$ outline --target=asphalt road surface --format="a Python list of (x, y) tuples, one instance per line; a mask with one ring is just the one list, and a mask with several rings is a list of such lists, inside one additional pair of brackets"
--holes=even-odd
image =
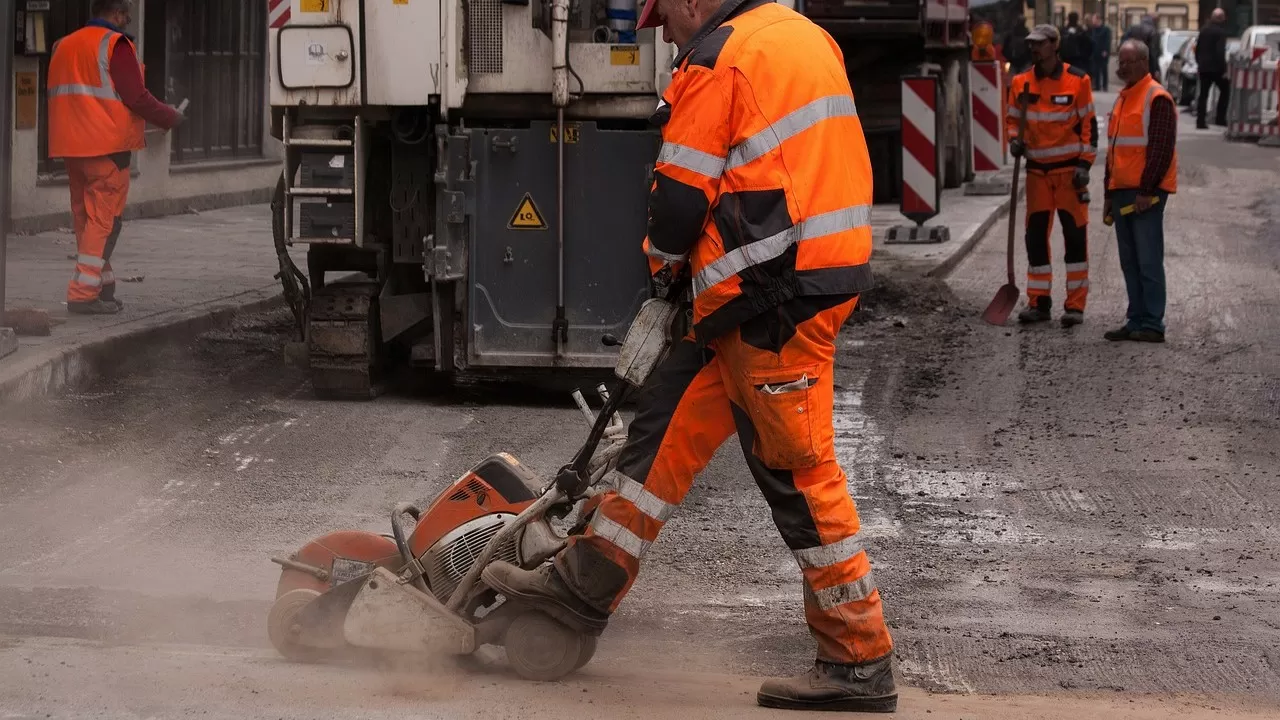
[[(1100, 335), (1123, 320), (1124, 291), (1113, 241), (1093, 210), (1091, 294), (1086, 324), (1071, 330), (986, 326), (976, 318), (1003, 280), (1003, 222), (944, 283), (908, 280), (883, 267), (884, 283), (842, 335), (836, 418), (838, 441), (898, 648), (903, 718), (1275, 717), (1280, 705), (1280, 343), (1275, 319), (1280, 310), (1280, 153), (1190, 130), (1180, 137), (1181, 189), (1168, 206), (1169, 341), (1166, 345), (1108, 344)], [(280, 659), (266, 642), (265, 619), (279, 571), (267, 558), (290, 552), (315, 535), (344, 526), (386, 532), (389, 509), (402, 499), (424, 503), (488, 453), (508, 450), (537, 471), (551, 474), (585, 437), (585, 424), (566, 393), (518, 386), (474, 386), (446, 392), (395, 393), (366, 404), (313, 401), (303, 374), (280, 361), (288, 317), (269, 313), (191, 344), (143, 353), (124, 372), (72, 396), (0, 409), (0, 717), (603, 717), (714, 718), (770, 714), (753, 706), (759, 677), (807, 669), (814, 649), (802, 623), (798, 569), (778, 536), (733, 441), (726, 445), (663, 534), (590, 665), (559, 684), (520, 682), (492, 652), (476, 667), (436, 658), (393, 663), (302, 665)], [(1061, 239), (1055, 233), (1054, 252), (1061, 303)]]

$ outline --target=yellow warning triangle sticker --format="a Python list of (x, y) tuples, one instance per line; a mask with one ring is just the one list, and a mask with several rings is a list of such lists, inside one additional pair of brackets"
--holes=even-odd
[(533, 201), (530, 193), (525, 193), (508, 224), (508, 229), (523, 230), (546, 230), (548, 225)]

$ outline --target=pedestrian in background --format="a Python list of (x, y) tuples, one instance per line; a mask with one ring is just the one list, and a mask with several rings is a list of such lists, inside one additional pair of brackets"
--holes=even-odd
[(1162, 53), (1159, 32), (1154, 16), (1148, 14), (1143, 16), (1139, 23), (1129, 28), (1122, 37), (1122, 41), (1133, 39), (1141, 41), (1148, 49), (1149, 64), (1148, 71), (1156, 82), (1161, 83), (1159, 63), (1159, 58)]
[(1060, 53), (1061, 57), (1067, 64), (1081, 69), (1088, 73), (1092, 67), (1093, 43), (1089, 32), (1080, 23), (1080, 14), (1074, 11), (1068, 14), (1067, 25), (1061, 30)]
[(1208, 99), (1211, 87), (1217, 86), (1218, 91), (1215, 118), (1215, 125), (1225, 126), (1230, 92), (1230, 88), (1227, 77), (1226, 49), (1228, 38), (1228, 33), (1225, 26), (1225, 12), (1219, 7), (1212, 11), (1209, 23), (1198, 33), (1195, 52), (1199, 82), (1197, 106), (1197, 129), (1207, 129), (1206, 115)]
[(67, 291), (68, 312), (83, 314), (115, 314), (124, 306), (115, 296), (115, 278), (109, 261), (120, 234), (129, 189), (132, 151), (145, 149), (144, 131), (147, 120), (168, 131), (185, 119), (177, 110), (160, 102), (146, 89), (134, 37), (123, 30), (131, 23), (132, 0), (94, 0), (91, 6), (92, 19), (80, 29), (55, 42), (48, 72), (49, 156), (64, 160), (70, 184), (70, 201), (77, 244), (77, 263)]
[[(1104, 216), (1114, 218), (1119, 258), (1128, 294), (1127, 322), (1123, 327), (1105, 333), (1105, 338), (1114, 341), (1164, 342), (1165, 333), (1164, 319), (1166, 296), (1164, 265), (1163, 217), (1168, 198), (1177, 188), (1176, 108), (1173, 98), (1149, 73), (1148, 49), (1144, 43), (1132, 38), (1120, 46), (1118, 75), (1126, 84), (1116, 101), (1108, 122), (1109, 145), (1106, 153)], [(1133, 207), (1132, 213), (1124, 214), (1124, 208)]]
[(1010, 66), (1008, 72), (1010, 76), (1023, 72), (1031, 67), (1030, 51), (1027, 45), (1026, 40), (1029, 30), (1026, 25), (1025, 15), (1019, 15), (1010, 30), (1003, 38), (1001, 44), (1001, 51)]
[(1104, 22), (1100, 14), (1095, 13), (1091, 17), (1091, 27), (1090, 32), (1093, 45), (1093, 53), (1091, 67), (1091, 76), (1094, 90), (1104, 92), (1108, 90), (1110, 73), (1109, 65), (1110, 51), (1113, 39), (1111, 28)]

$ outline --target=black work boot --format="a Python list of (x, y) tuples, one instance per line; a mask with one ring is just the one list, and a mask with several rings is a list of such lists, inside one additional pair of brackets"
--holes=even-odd
[(1051, 301), (1047, 298), (1039, 298), (1037, 302), (1033, 304), (1029, 304), (1018, 316), (1019, 322), (1023, 324), (1049, 321), (1051, 317), (1050, 305)]
[(482, 581), (511, 601), (543, 611), (571, 628), (590, 635), (600, 635), (608, 623), (609, 615), (598, 610), (578, 597), (563, 580), (552, 564), (544, 564), (531, 572), (505, 562), (497, 561), (485, 567), (481, 574)]
[(891, 666), (891, 654), (881, 659), (862, 665), (838, 665), (818, 660), (808, 674), (795, 678), (765, 681), (757, 695), (758, 704), (765, 707), (784, 709), (892, 713), (897, 709), (897, 694)]
[(1069, 327), (1081, 324), (1084, 322), (1084, 315), (1082, 311), (1078, 310), (1066, 310), (1061, 318), (1061, 325), (1064, 327)]
[(122, 308), (114, 302), (109, 302), (98, 299), (91, 301), (74, 302), (68, 301), (67, 306), (68, 312), (75, 314), (95, 315), (108, 314), (116, 314), (120, 312)]

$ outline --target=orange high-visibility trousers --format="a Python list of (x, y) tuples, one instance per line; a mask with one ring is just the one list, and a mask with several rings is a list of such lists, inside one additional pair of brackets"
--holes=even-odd
[(130, 184), (130, 172), (127, 162), (122, 169), (119, 163), (110, 157), (93, 157), (89, 158), (65, 158), (70, 184), (71, 207), (77, 244), (77, 262), (68, 289), (67, 299), (69, 303), (87, 303), (99, 299), (109, 301), (114, 299), (115, 279), (109, 260), (119, 237)]
[(1080, 202), (1077, 189), (1072, 185), (1073, 170), (1050, 172), (1029, 172), (1026, 176), (1026, 231), (1025, 238), (1028, 261), (1027, 282), (1028, 304), (1049, 304), (1052, 288), (1052, 272), (1050, 242), (1055, 210), (1063, 226), (1067, 294), (1064, 309), (1085, 311), (1088, 292), (1088, 256), (1087, 241), (1088, 205)]
[(611, 480), (617, 489), (605, 493), (583, 535), (573, 536), (555, 561), (556, 569), (572, 590), (602, 613), (612, 613), (635, 581), (641, 560), (721, 444), (736, 430), (749, 467), (771, 511), (775, 524), (803, 573), (806, 621), (818, 645), (817, 658), (832, 663), (861, 664), (889, 655), (893, 646), (860, 532), (859, 516), (835, 454), (833, 420), (834, 399), (833, 380), (836, 336), (858, 300), (847, 295), (797, 298), (744, 323), (700, 351), (690, 337), (675, 345), (646, 388)]

